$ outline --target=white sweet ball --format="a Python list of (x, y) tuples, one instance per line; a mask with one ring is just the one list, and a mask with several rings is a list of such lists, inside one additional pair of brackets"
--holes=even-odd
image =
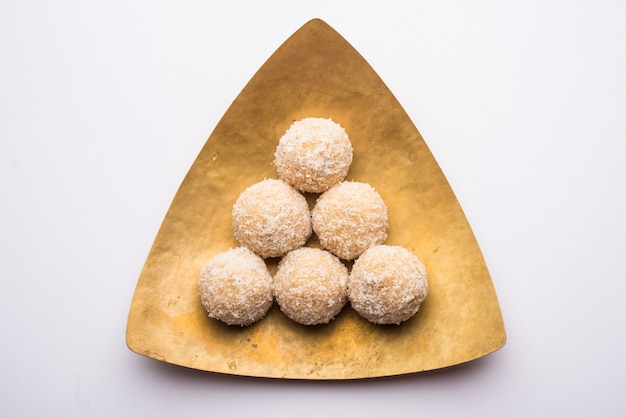
[(235, 238), (243, 245), (262, 257), (279, 257), (288, 252), (304, 245), (312, 233), (310, 213), (308, 204), (304, 196), (294, 188), (283, 181), (276, 179), (266, 179), (249, 187), (240, 194), (232, 209), (232, 220)]
[(198, 280), (198, 290), (201, 301), (209, 316), (230, 325), (249, 325), (261, 319), (267, 312), (273, 303), (272, 278), (263, 259), (245, 247), (238, 247), (219, 254), (208, 262), (203, 269)]
[(352, 182), (347, 181), (334, 186), (319, 197), (312, 210), (312, 226), (320, 241), (321, 246), (341, 258), (347, 260), (355, 259), (371, 246), (384, 243), (387, 238), (388, 222), (387, 207), (379, 194), (368, 183)]
[(287, 253), (278, 264), (276, 273), (274, 277), (274, 295), (278, 304), (285, 315), (296, 322), (305, 325), (325, 324), (334, 318), (341, 310), (347, 301), (347, 287), (348, 269), (339, 259), (328, 252), (318, 248), (304, 247)]
[(355, 261), (348, 279), (348, 298), (352, 306), (361, 316), (374, 323), (381, 324), (398, 324), (409, 319), (416, 314), (428, 293), (428, 281), (425, 267), (419, 258), (401, 246), (378, 245), (371, 248), (366, 251)]
[(345, 129), (330, 119), (318, 118), (305, 118), (293, 123), (280, 139), (276, 149), (274, 163), (278, 174), (280, 178), (302, 191), (314, 193), (321, 193), (345, 179), (352, 161), (353, 153), (352, 145)]

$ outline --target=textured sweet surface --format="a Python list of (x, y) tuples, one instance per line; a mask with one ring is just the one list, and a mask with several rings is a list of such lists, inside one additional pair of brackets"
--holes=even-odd
[(304, 196), (295, 189), (283, 181), (275, 179), (266, 179), (249, 187), (240, 194), (232, 209), (232, 221), (235, 237), (241, 245), (245, 246), (264, 258), (281, 256), (287, 252), (300, 247), (305, 244), (312, 232), (310, 213), (309, 207)]
[(325, 324), (334, 318), (341, 310), (347, 300), (347, 285), (348, 271), (345, 265), (336, 257), (327, 251), (315, 248), (304, 247), (287, 253), (279, 263), (274, 279), (274, 295), (283, 313), (296, 322), (306, 325)]
[(348, 280), (348, 297), (353, 308), (362, 316), (372, 322), (380, 324), (398, 324), (412, 317), (418, 310), (428, 293), (428, 285), (426, 269), (419, 258), (401, 246), (378, 245), (371, 248), (366, 251), (355, 261)]
[(267, 312), (273, 303), (272, 280), (263, 259), (245, 247), (238, 247), (219, 254), (208, 262), (202, 271), (198, 283), (198, 292), (202, 303), (210, 317), (217, 319), (229, 325), (249, 325), (261, 319)]
[(344, 180), (349, 170), (353, 155), (353, 148), (345, 129), (330, 119), (318, 118), (305, 118), (293, 123), (280, 139), (276, 149), (274, 163), (278, 174), (280, 178), (302, 191), (320, 193), (325, 191), (334, 185)]
[(321, 195), (318, 199), (312, 211), (312, 226), (320, 241), (321, 246), (341, 258), (347, 260), (355, 259), (371, 246), (384, 243), (387, 238), (388, 221), (387, 208), (380, 195), (368, 183), (352, 182), (342, 182)]

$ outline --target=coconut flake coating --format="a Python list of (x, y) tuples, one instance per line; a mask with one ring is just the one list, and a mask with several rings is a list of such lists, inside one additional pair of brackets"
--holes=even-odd
[(263, 259), (245, 247), (238, 247), (219, 254), (208, 262), (203, 269), (198, 280), (198, 290), (201, 301), (209, 316), (230, 325), (249, 325), (263, 318), (273, 303), (272, 278)]
[(285, 315), (294, 321), (304, 325), (325, 324), (334, 318), (341, 310), (347, 301), (347, 285), (348, 271), (346, 267), (339, 259), (328, 252), (317, 248), (305, 247), (287, 253), (279, 263), (274, 278), (274, 295), (278, 304)]
[(355, 261), (348, 280), (348, 298), (352, 306), (361, 316), (374, 323), (381, 324), (398, 324), (407, 320), (417, 313), (428, 292), (428, 285), (426, 269), (417, 256), (400, 246), (379, 245), (371, 248), (366, 251)]
[(232, 220), (235, 238), (243, 245), (262, 257), (278, 257), (305, 244), (312, 232), (309, 206), (304, 196), (294, 188), (283, 181), (276, 179), (266, 179), (249, 187), (240, 194), (232, 209)]
[(322, 193), (334, 185), (344, 180), (347, 175), (353, 156), (353, 148), (345, 129), (330, 119), (318, 118), (306, 118), (294, 122), (280, 139), (276, 149), (274, 163), (279, 177), (300, 190), (313, 193)]
[(312, 226), (320, 241), (321, 246), (342, 259), (351, 260), (356, 258), (373, 245), (382, 244), (387, 238), (388, 221), (387, 208), (381, 196), (368, 183), (352, 182), (342, 182), (321, 195), (316, 202), (312, 212)]

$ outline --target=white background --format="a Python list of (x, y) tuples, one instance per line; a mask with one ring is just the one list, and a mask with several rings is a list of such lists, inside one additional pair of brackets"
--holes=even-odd
[[(260, 1), (211, 3), (204, 1), (4, 1), (0, 3), (0, 413), (7, 417), (66, 417), (315, 416), (542, 417), (616, 417), (626, 415), (625, 243), (626, 231), (626, 2), (616, 0), (444, 1)], [(441, 371), (394, 378), (343, 382), (282, 381), (217, 375), (168, 365), (132, 353), (125, 345), (126, 319), (136, 281), (171, 199), (210, 133), (237, 94), (274, 50), (303, 24), (315, 16), (324, 19), (364, 56), (399, 100), (424, 137), (451, 184), (473, 228), (491, 272), (505, 320), (508, 340), (503, 349), (478, 361)]]

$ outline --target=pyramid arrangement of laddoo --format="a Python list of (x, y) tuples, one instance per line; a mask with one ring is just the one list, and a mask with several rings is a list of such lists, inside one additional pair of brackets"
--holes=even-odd
[[(418, 257), (402, 246), (386, 245), (388, 225), (387, 206), (377, 191), (367, 183), (346, 180), (353, 157), (353, 148), (346, 130), (331, 119), (310, 117), (293, 122), (278, 143), (273, 157), (278, 179), (265, 179), (246, 188), (239, 196), (232, 208), (233, 233), (240, 246), (220, 253), (205, 265), (198, 280), (199, 297), (209, 316), (230, 325), (246, 326), (262, 319), (275, 301), (286, 316), (299, 324), (308, 325), (327, 324), (341, 311), (347, 302), (364, 318), (376, 324), (399, 324), (416, 314), (429, 291), (426, 269)], [(265, 258), (280, 258), (273, 278), (265, 262)], [(314, 232), (319, 240), (321, 248), (307, 247), (306, 243)], [(303, 193), (319, 194), (311, 211)], [(354, 261), (350, 270), (343, 261)]]

